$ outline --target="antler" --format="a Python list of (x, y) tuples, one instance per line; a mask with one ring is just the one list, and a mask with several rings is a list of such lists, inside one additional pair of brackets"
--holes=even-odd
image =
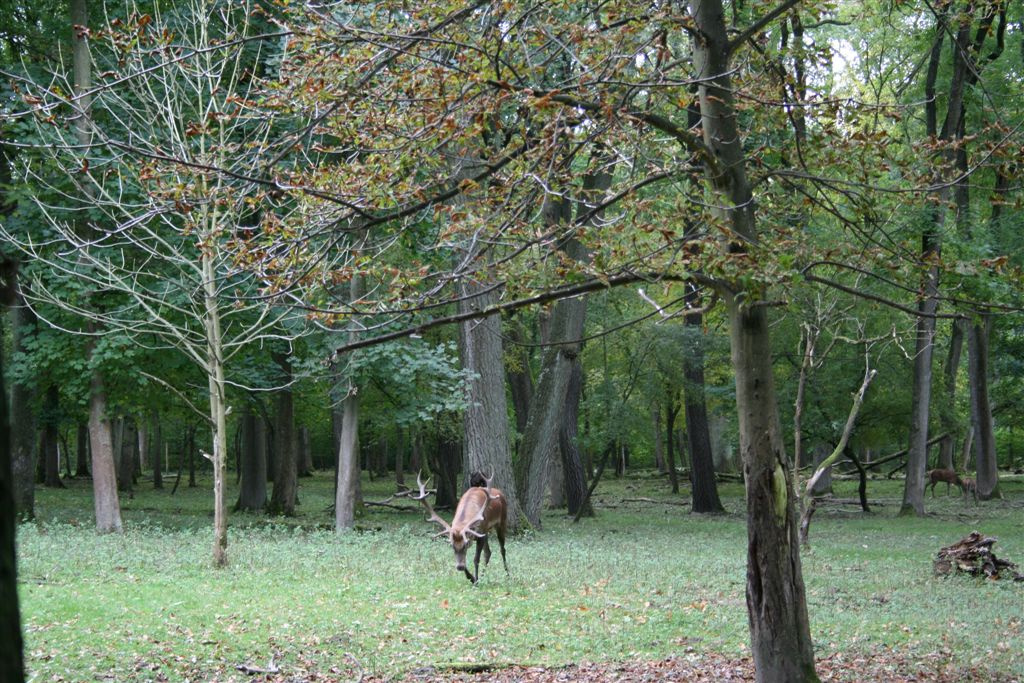
[(426, 491), (426, 483), (421, 480), (421, 473), (417, 473), (417, 483), (419, 491), (418, 495), (410, 495), (410, 497), (421, 502), (429, 513), (428, 521), (436, 522), (443, 527), (443, 531), (438, 534), (438, 536), (451, 533), (451, 528), (449, 524), (436, 513), (427, 499), (430, 492)]

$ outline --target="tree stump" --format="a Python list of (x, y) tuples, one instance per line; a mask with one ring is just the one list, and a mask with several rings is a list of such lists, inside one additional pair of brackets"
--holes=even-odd
[(982, 536), (978, 531), (973, 531), (958, 542), (940, 549), (933, 564), (935, 574), (942, 576), (962, 571), (975, 576), (984, 576), (991, 579), (1010, 578), (1015, 581), (1024, 581), (1024, 574), (1015, 571), (1016, 564), (996, 557), (991, 548), (998, 539)]

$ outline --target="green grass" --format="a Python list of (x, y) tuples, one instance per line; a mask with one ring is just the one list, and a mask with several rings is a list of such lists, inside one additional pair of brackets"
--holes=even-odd
[[(40, 522), (19, 527), (20, 593), (31, 681), (80, 681), (106, 676), (118, 681), (249, 680), (235, 665), (266, 666), (271, 655), (287, 675), (349, 679), (366, 672), (389, 678), (423, 667), (473, 663), (558, 665), (572, 662), (659, 658), (688, 651), (713, 651), (736, 657), (749, 651), (744, 597), (745, 543), (742, 490), (737, 484), (721, 487), (729, 514), (711, 517), (691, 515), (685, 506), (620, 501), (624, 496), (672, 500), (662, 482), (645, 474), (601, 483), (597, 518), (573, 526), (557, 511), (546, 515), (543, 530), (508, 540), (510, 575), (506, 577), (497, 554), (476, 588), (455, 570), (451, 552), (419, 514), (373, 508), (360, 520), (360, 531), (339, 537), (330, 530), (331, 479), (325, 475), (301, 481), (299, 517), (273, 520), (253, 515), (233, 515), (227, 570), (211, 569), (212, 517), (209, 487), (157, 492), (141, 481), (135, 499), (124, 504), (125, 534), (100, 536), (93, 533), (89, 484), (75, 481), (67, 491), (41, 490), (36, 501)], [(1024, 481), (1004, 480), (1006, 500), (974, 506), (955, 496), (928, 498), (928, 518), (898, 518), (900, 482), (871, 482), (876, 513), (864, 516), (853, 505), (820, 509), (811, 528), (812, 548), (802, 555), (813, 635), (820, 656), (839, 650), (872, 653), (888, 647), (1024, 678), (1024, 584), (932, 576), (931, 561), (936, 551), (974, 529), (999, 538), (996, 554), (1024, 565)], [(392, 484), (366, 481), (366, 498), (382, 501)], [(836, 482), (837, 496), (853, 498), (853, 483)]]

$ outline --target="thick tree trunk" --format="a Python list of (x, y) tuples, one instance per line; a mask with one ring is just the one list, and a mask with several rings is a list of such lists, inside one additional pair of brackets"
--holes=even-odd
[(106, 415), (107, 405), (106, 391), (99, 370), (94, 370), (91, 381), (89, 426), (92, 460), (91, 466), (97, 531), (101, 533), (121, 532), (123, 527), (120, 512), (115, 471), (112, 426)]
[(943, 430), (947, 436), (940, 442), (938, 467), (944, 469), (955, 469), (954, 454), (957, 444), (960, 431), (956, 414), (956, 378), (959, 368), (963, 342), (965, 322), (958, 319), (952, 321), (949, 345), (943, 376), (943, 395), (944, 403), (941, 413), (941, 419)]
[(263, 511), (267, 504), (267, 485), (266, 437), (261, 417), (256, 414), (251, 403), (247, 401), (241, 420), (241, 445), (239, 455), (241, 474), (239, 497), (235, 510)]
[[(521, 444), (516, 476), (520, 487), (524, 517), (535, 527), (541, 526), (540, 513), (548, 481), (549, 467), (557, 446), (558, 431), (572, 369), (581, 350), (586, 310), (586, 298), (578, 297), (559, 301), (555, 305), (550, 320), (549, 346), (545, 348), (535, 390)], [(611, 175), (606, 159), (599, 153), (590, 160), (594, 167), (588, 170), (583, 182), (582, 200), (575, 209), (577, 217), (589, 211), (592, 204), (601, 199), (610, 185)], [(562, 198), (547, 198), (544, 210), (545, 223), (549, 226), (567, 224), (572, 220), (573, 207)], [(574, 237), (569, 237), (558, 246), (565, 256), (577, 262), (589, 262), (589, 256), (583, 244)]]
[(60, 408), (59, 390), (56, 384), (50, 384), (45, 393), (41, 419), (42, 427), (40, 445), (40, 456), (43, 460), (44, 468), (44, 475), (42, 483), (48, 487), (65, 488), (60, 475), (59, 450), (59, 435), (58, 430), (61, 417)]
[(587, 488), (586, 477), (577, 442), (578, 436), (579, 406), (584, 378), (581, 360), (576, 359), (573, 365), (566, 394), (566, 403), (559, 432), (559, 447), (561, 458), (565, 497), (568, 514), (578, 517), (595, 515), (586, 496)]
[[(15, 534), (17, 516), (27, 510), (22, 507), (16, 507), (15, 492), (15, 482), (12, 467), (11, 437), (6, 400), (0, 400), (0, 681), (18, 683), (24, 682), (24, 660), (17, 583)], [(15, 278), (12, 264), (4, 263), (0, 279), (8, 290), (0, 296), (3, 305), (10, 305), (9, 296), (14, 285), (7, 280)], [(0, 397), (6, 397), (3, 377), (4, 367), (0, 354)]]
[(799, 551), (796, 517), (774, 392), (767, 318), (764, 307), (744, 308), (733, 299), (729, 304), (732, 344), (732, 358), (736, 380), (741, 449), (746, 486), (748, 538), (747, 603), (757, 681), (816, 681), (816, 675)]
[[(520, 450), (519, 473), (520, 488), (523, 492), (522, 508), (525, 518), (534, 526), (539, 528), (541, 524), (540, 513), (548, 483), (549, 467), (556, 448), (559, 428), (572, 366), (578, 353), (578, 345), (569, 345), (568, 347), (552, 346), (545, 350), (536, 388)], [(557, 304), (553, 319), (554, 339), (566, 339), (561, 330), (576, 326), (573, 319), (583, 315), (582, 301), (562, 301)], [(564, 306), (575, 310), (558, 310)], [(582, 329), (582, 319), (578, 325)]]
[[(17, 381), (11, 388), (10, 406), (11, 420), (11, 458), (15, 508), (20, 519), (34, 519), (35, 481), (35, 437), (36, 423), (31, 408), (32, 388)], [(15, 305), (11, 310), (13, 345), (13, 353), (25, 353), (25, 336), (31, 333), (35, 325), (35, 318), (19, 292)]]
[(284, 387), (277, 392), (277, 405), (275, 431), (275, 441), (276, 467), (269, 510), (271, 514), (294, 516), (297, 494), (297, 476), (298, 470), (293, 397), (290, 385), (292, 378), (291, 362), (286, 355), (275, 353), (274, 358), (281, 371)]
[(133, 487), (135, 472), (135, 452), (138, 442), (134, 420), (128, 416), (120, 420), (121, 437), (118, 443), (119, 448), (118, 471), (118, 487), (119, 491), (127, 494), (129, 499), (133, 498)]
[(435, 448), (429, 449), (428, 462), (429, 469), (436, 477), (435, 509), (454, 509), (460, 497), (461, 489), (458, 483), (459, 470), (466, 450), (462, 444), (444, 435), (440, 435), (436, 440)]
[[(726, 291), (741, 447), (746, 487), (748, 539), (746, 596), (751, 636), (751, 646), (757, 681), (798, 683), (817, 680), (799, 552), (797, 521), (781, 430), (771, 365), (772, 357), (766, 307), (758, 305), (756, 296), (738, 297)], [(746, 242), (757, 241), (755, 204), (745, 170), (744, 152), (733, 103), (729, 58), (731, 49), (721, 0), (703, 0), (690, 4), (697, 30), (693, 44), (694, 63), (700, 83), (698, 89), (704, 144), (713, 151), (706, 170), (715, 199), (717, 216), (734, 237), (728, 251), (743, 253)]]
[[(924, 496), (925, 476), (927, 468), (929, 407), (931, 394), (933, 341), (935, 332), (935, 314), (937, 307), (938, 281), (938, 268), (929, 267), (925, 285), (925, 296), (917, 306), (920, 314), (916, 326), (916, 338), (911, 399), (911, 419), (904, 495), (900, 514), (924, 515)], [(927, 247), (928, 238), (925, 238), (926, 250), (934, 247)]]
[[(505, 492), (510, 530), (518, 528), (520, 521), (520, 500), (512, 468), (511, 441), (508, 429), (508, 415), (500, 315), (496, 314), (459, 324), (459, 346), (462, 367), (474, 373), (467, 390), (468, 404), (463, 417), (463, 450), (462, 457), (463, 485), (468, 487), (470, 475), (474, 472), (481, 472), (492, 477), (494, 485)], [(465, 283), (460, 288), (465, 297), (460, 304), (460, 310), (480, 310), (493, 302), (493, 294), (470, 295), (480, 290), (475, 284)]]
[[(687, 313), (684, 317), (684, 323), (689, 332), (688, 338), (693, 341), (690, 352), (685, 354), (684, 367), (685, 380), (684, 399), (687, 436), (691, 458), (692, 513), (715, 513), (724, 511), (717, 489), (705, 398), (705, 382), (703, 336), (703, 319), (701, 313)], [(699, 294), (695, 284), (687, 282), (686, 302), (688, 307), (695, 308), (700, 305)]]
[(525, 430), (531, 400), (533, 392), (533, 382), (530, 363), (530, 354), (524, 343), (527, 337), (524, 333), (522, 319), (517, 315), (508, 319), (506, 337), (510, 342), (511, 348), (506, 349), (510, 362), (506, 370), (507, 378), (516, 424), (516, 439), (517, 448), (520, 439)]
[(975, 437), (975, 448), (977, 475), (977, 495), (980, 500), (987, 500), (1002, 496), (999, 487), (993, 418), (989, 399), (988, 384), (988, 340), (992, 322), (991, 316), (985, 315), (982, 320), (971, 325), (968, 334), (968, 365), (970, 384), (972, 427)]

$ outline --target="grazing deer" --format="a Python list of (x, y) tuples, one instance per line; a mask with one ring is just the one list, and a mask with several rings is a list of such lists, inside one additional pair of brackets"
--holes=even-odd
[(963, 482), (954, 469), (933, 469), (928, 472), (929, 484), (934, 498), (935, 485), (939, 482), (947, 482), (947, 496), (949, 493), (950, 485), (953, 484), (957, 485), (963, 493), (964, 489)]
[[(429, 514), (429, 520), (439, 524), (443, 529), (437, 536), (447, 535), (454, 551), (457, 571), (463, 571), (468, 579), (474, 584), (478, 581), (480, 556), (484, 553), (485, 565), (489, 563), (491, 554), (487, 533), (494, 528), (496, 532), (505, 569), (508, 573), (505, 549), (505, 539), (507, 523), (507, 507), (503, 492), (491, 486), (491, 478), (484, 478), (482, 486), (473, 486), (464, 493), (458, 504), (451, 525), (443, 519), (434, 511), (427, 498), (429, 493), (419, 474), (417, 478), (419, 494), (410, 496), (421, 502)], [(466, 566), (466, 552), (475, 539), (477, 543), (474, 564), (474, 573), (470, 573)]]
[(961, 487), (963, 496), (966, 497), (968, 493), (971, 493), (976, 503), (978, 502), (977, 486), (976, 479), (969, 477), (963, 477)]

